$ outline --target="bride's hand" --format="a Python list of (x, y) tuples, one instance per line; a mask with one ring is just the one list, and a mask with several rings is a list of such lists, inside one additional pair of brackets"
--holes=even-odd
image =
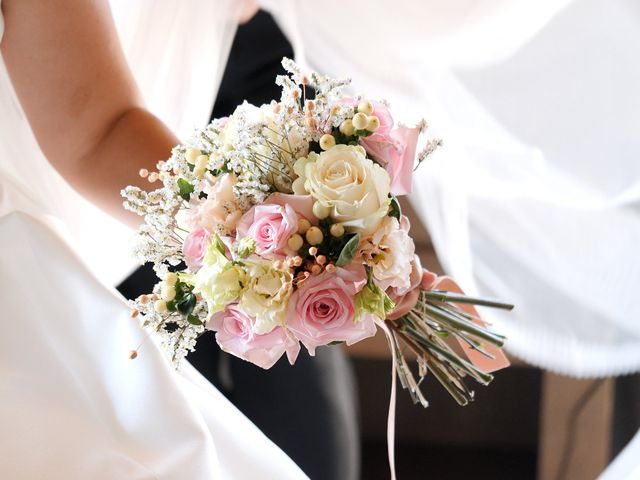
[(17, 94), (38, 142), (49, 161), (75, 189), (110, 213), (134, 225), (139, 222), (138, 217), (130, 216), (121, 206), (120, 189), (127, 185), (142, 182), (136, 173), (142, 168), (153, 169), (157, 161), (168, 157), (177, 140), (165, 125), (147, 111), (144, 106), (121, 49), (107, 0), (2, 0), (5, 23), (5, 30), (0, 47)]

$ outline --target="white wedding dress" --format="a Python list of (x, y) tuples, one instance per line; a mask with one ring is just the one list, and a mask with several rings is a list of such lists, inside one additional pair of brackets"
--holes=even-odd
[[(0, 323), (3, 329), (0, 344), (0, 478), (7, 479), (270, 479), (279, 480), (307, 478), (296, 465), (187, 363), (176, 373), (130, 315), (121, 297), (98, 280), (78, 256), (65, 232), (63, 200), (75, 199), (74, 216), (84, 211), (88, 224), (106, 219), (72, 192), (38, 150), (8, 78), (4, 62), (0, 61), (0, 294)], [(138, 358), (130, 361), (128, 351), (143, 343)], [(3, 28), (0, 14), (0, 40)]]

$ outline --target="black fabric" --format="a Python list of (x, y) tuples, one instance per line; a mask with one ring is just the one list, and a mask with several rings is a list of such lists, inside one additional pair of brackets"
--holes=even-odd
[[(356, 480), (359, 476), (359, 441), (353, 372), (351, 364), (340, 348), (332, 347), (319, 348), (315, 358), (311, 358), (303, 349), (295, 366), (290, 366), (284, 357), (268, 371), (221, 352), (214, 340), (213, 333), (209, 332), (199, 339), (196, 350), (186, 358), (272, 440), (292, 458), (312, 480)], [(280, 64), (283, 56), (293, 57), (292, 48), (269, 14), (261, 10), (252, 20), (238, 29), (211, 118), (227, 116), (244, 100), (257, 105), (279, 98), (280, 92), (274, 82), (276, 75), (285, 73)], [(132, 298), (150, 291), (157, 279), (148, 264), (137, 270), (117, 288), (125, 297)]]

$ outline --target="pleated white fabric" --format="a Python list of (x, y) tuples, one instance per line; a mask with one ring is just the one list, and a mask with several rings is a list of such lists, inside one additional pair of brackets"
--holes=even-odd
[[(110, 269), (98, 269), (103, 275), (99, 280), (77, 254), (100, 259), (100, 249), (79, 251), (74, 245), (78, 231), (67, 228), (85, 222), (85, 230), (107, 218), (74, 193), (42, 156), (17, 101), (3, 62), (0, 61), (0, 286), (0, 414), (0, 478), (23, 479), (222, 479), (307, 479), (296, 465), (188, 364), (177, 373), (169, 365), (159, 349), (130, 317), (121, 297), (102, 283)], [(103, 257), (111, 263), (113, 236), (107, 236), (101, 245)], [(129, 351), (140, 346), (138, 359), (129, 360)], [(90, 235), (79, 238), (90, 242)]]

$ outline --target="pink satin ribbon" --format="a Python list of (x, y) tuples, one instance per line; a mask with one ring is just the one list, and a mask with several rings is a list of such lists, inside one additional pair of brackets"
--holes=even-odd
[(391, 478), (391, 480), (396, 480), (395, 463), (395, 423), (396, 401), (396, 361), (395, 356), (393, 353), (393, 343), (394, 341), (391, 333), (385, 322), (385, 321), (375, 318), (376, 323), (383, 331), (387, 338), (392, 355), (391, 384), (391, 389), (387, 425), (387, 439), (388, 455)]

